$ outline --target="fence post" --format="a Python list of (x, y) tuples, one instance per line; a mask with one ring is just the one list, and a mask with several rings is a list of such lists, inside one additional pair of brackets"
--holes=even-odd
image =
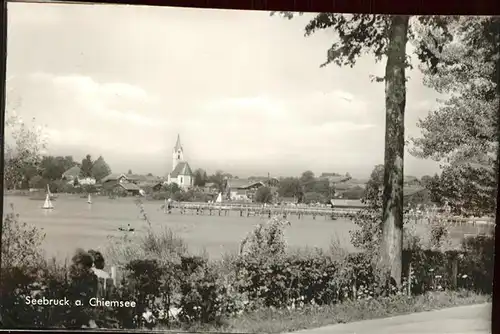
[(407, 283), (407, 295), (410, 296), (411, 296), (412, 280), (411, 273), (412, 275), (412, 266), (411, 257), (409, 260), (408, 267), (408, 271), (407, 278), (408, 276)]
[(451, 284), (453, 289), (456, 289), (458, 284), (457, 285), (458, 267), (458, 254), (455, 252), (453, 252), (451, 260), (452, 261), (451, 266)]
[(117, 281), (116, 268), (117, 267), (113, 266), (111, 268), (111, 277), (113, 281), (113, 285), (116, 286), (117, 286)]

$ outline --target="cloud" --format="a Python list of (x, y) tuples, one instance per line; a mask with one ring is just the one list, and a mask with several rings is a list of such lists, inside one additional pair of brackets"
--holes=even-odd
[(79, 116), (83, 118), (89, 117), (100, 118), (120, 123), (125, 122), (140, 126), (158, 127), (162, 125), (155, 119), (147, 115), (147, 112), (141, 109), (148, 109), (158, 101), (156, 99), (148, 95), (146, 91), (140, 87), (124, 83), (100, 83), (87, 76), (77, 75), (72, 75), (58, 76), (45, 73), (35, 73), (31, 77), (34, 81), (40, 85), (48, 85), (56, 101), (48, 101), (53, 103), (55, 107), (75, 108), (82, 112)]
[[(118, 6), (94, 6), (9, 3), (8, 76), (19, 81), (9, 100), (27, 120), (33, 117), (52, 132), (49, 148), (62, 154), (84, 154), (82, 147), (94, 155), (102, 153), (111, 165), (159, 173), (170, 168), (171, 149), (179, 132), (186, 149), (186, 155), (193, 167), (232, 169), (254, 168), (249, 174), (270, 170), (263, 165), (274, 165), (275, 173), (286, 173), (292, 169), (335, 169), (344, 170), (344, 166), (354, 166), (368, 174), (375, 163), (383, 161), (384, 121), (384, 85), (370, 83), (369, 74), (383, 75), (384, 63), (375, 64), (371, 55), (361, 56), (355, 68), (331, 66), (320, 68), (325, 59), (325, 51), (331, 46), (332, 34), (326, 30), (304, 39), (303, 30), (311, 17), (306, 15), (290, 21), (272, 17), (264, 12)], [(422, 90), (422, 79), (416, 70), (408, 84), (406, 123), (410, 129), (424, 113), (414, 106), (422, 100), (432, 100), (430, 89)]]
[[(154, 112), (159, 100), (140, 87), (126, 83), (106, 82), (98, 82), (89, 76), (77, 75), (56, 75), (40, 72), (21, 78), (12, 78), (9, 94), (21, 97), (20, 112), (24, 117), (34, 117), (47, 127), (49, 147), (71, 147), (76, 146), (93, 147), (101, 151), (124, 150), (129, 153), (136, 152), (146, 153), (157, 152), (164, 147), (159, 146), (160, 141), (155, 139), (156, 131), (161, 130), (164, 125), (163, 120), (156, 118)], [(137, 143), (139, 138), (146, 136), (154, 139), (147, 145), (141, 145)]]
[[(378, 134), (378, 127), (362, 117), (367, 111), (366, 104), (349, 92), (336, 91), (326, 94), (319, 92), (306, 93), (291, 99), (261, 95), (244, 97), (214, 99), (198, 103), (196, 116), (185, 120), (183, 136), (191, 149), (192, 154), (199, 160), (224, 159), (225, 163), (248, 163), (252, 161), (259, 161), (285, 159), (294, 153), (306, 160), (313, 160), (319, 156), (340, 154), (347, 149), (354, 150), (364, 150), (362, 141), (371, 135)], [(203, 133), (203, 139), (200, 143), (200, 137)]]
[(321, 124), (328, 122), (351, 121), (357, 123), (364, 122), (370, 111), (367, 104), (363, 99), (345, 91), (339, 90), (335, 90), (325, 92), (317, 91), (295, 98), (290, 101), (290, 108), (294, 109), (297, 114), (300, 115), (302, 121), (314, 124)]
[[(370, 112), (366, 102), (347, 92), (335, 90), (330, 92), (323, 92), (317, 91), (300, 94), (291, 98), (287, 97), (279, 97), (261, 96), (214, 99), (199, 105), (200, 112), (210, 117), (223, 117), (226, 123), (237, 122), (241, 124), (258, 124), (262, 126), (274, 126), (288, 124), (300, 125), (302, 127), (343, 122), (365, 125), (366, 120), (365, 116)], [(351, 129), (347, 126), (346, 130)]]

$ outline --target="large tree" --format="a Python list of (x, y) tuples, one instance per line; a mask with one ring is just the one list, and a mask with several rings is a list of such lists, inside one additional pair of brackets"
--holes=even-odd
[(218, 191), (223, 192), (226, 190), (227, 186), (227, 180), (224, 175), (227, 174), (222, 171), (218, 170), (214, 174), (209, 177), (208, 176), (208, 181), (212, 183), (217, 187)]
[(304, 192), (299, 179), (297, 178), (291, 177), (287, 177), (280, 180), (278, 188), (278, 194), (282, 197), (292, 197), (296, 199), (300, 202), (302, 199)]
[(41, 161), (41, 175), (44, 179), (48, 180), (53, 181), (61, 179), (63, 173), (72, 167), (76, 165), (75, 161), (74, 161), (72, 156), (44, 156)]
[[(335, 32), (337, 36), (327, 54), (327, 59), (323, 66), (333, 63), (339, 66), (354, 66), (358, 58), (363, 54), (372, 54), (376, 61), (386, 60), (385, 76), (376, 80), (385, 82), (385, 95), (386, 117), (383, 200), (382, 211), (382, 232), (383, 236), (380, 247), (380, 257), (378, 262), (379, 272), (386, 279), (391, 279), (399, 286), (401, 286), (403, 235), (403, 194), (404, 172), (404, 121), (406, 98), (406, 79), (405, 70), (410, 65), (406, 52), (407, 42), (409, 38), (416, 40), (416, 52), (422, 62), (432, 61), (435, 66), (435, 59), (425, 40), (419, 37), (412, 25), (421, 23), (432, 28), (434, 32), (445, 38), (450, 39), (451, 35), (447, 29), (447, 23), (453, 18), (433, 17), (413, 17), (410, 25), (410, 16), (395, 15), (393, 16), (383, 15), (319, 13), (305, 26), (305, 35), (309, 36), (319, 30), (329, 29)], [(282, 14), (288, 18), (292, 18), (294, 14), (287, 12)]]
[(412, 152), (417, 157), (433, 159), (441, 163), (442, 175), (434, 177), (429, 185), (438, 202), (447, 202), (456, 213), (468, 215), (493, 214), (495, 209), (497, 180), (498, 118), (499, 93), (497, 80), (499, 72), (498, 66), (500, 38), (498, 32), (500, 28), (500, 17), (468, 17), (461, 18), (455, 28), (456, 40), (452, 43), (440, 43), (441, 48), (432, 50), (440, 65), (433, 69), (424, 68), (426, 84), (440, 92), (449, 94), (452, 96), (417, 124), (422, 130), (421, 136), (412, 140), (415, 146)]
[(304, 192), (312, 192), (314, 189), (314, 187), (316, 180), (315, 174), (311, 171), (310, 170), (303, 172), (299, 179)]
[(90, 177), (92, 177), (92, 173), (93, 161), (90, 154), (87, 154), (85, 158), (83, 159), (80, 167), (81, 171), (80, 172), (80, 176), (85, 178)]
[(9, 189), (13, 189), (21, 187), (28, 187), (29, 179), (40, 173), (40, 166), (43, 151), (46, 147), (46, 142), (43, 133), (43, 129), (36, 125), (34, 117), (31, 121), (31, 124), (26, 122), (12, 110), (7, 110), (5, 122), (5, 132), (4, 173), (4, 186)]
[(97, 180), (95, 181), (99, 181), (110, 174), (111, 174), (111, 169), (102, 156), (98, 156), (100, 157), (94, 162), (92, 167), (91, 170), (91, 175)]
[(198, 168), (194, 173), (194, 186), (201, 187), (205, 186), (206, 182), (207, 182), (207, 176), (206, 172), (202, 169)]

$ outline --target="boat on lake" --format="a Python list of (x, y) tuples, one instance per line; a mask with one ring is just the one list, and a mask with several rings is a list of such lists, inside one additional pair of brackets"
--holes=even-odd
[(222, 193), (219, 193), (217, 198), (215, 202), (216, 203), (217, 203), (221, 204), (222, 202)]
[(54, 207), (51, 201), (49, 193), (48, 194), (47, 192), (45, 201), (42, 207), (42, 209), (53, 209)]
[(130, 224), (128, 224), (126, 228), (122, 227), (120, 227), (117, 229), (123, 232), (134, 232), (135, 230), (135, 229), (130, 227)]

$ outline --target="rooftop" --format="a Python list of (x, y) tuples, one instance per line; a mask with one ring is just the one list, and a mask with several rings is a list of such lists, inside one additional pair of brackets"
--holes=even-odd
[(78, 166), (74, 166), (69, 169), (62, 174), (63, 177), (78, 177), (80, 174), (81, 170)]
[(229, 188), (236, 189), (242, 189), (249, 188), (253, 186), (255, 186), (259, 184), (264, 184), (260, 181), (256, 181), (248, 179), (230, 179), (232, 180), (228, 180), (228, 184)]
[(121, 188), (122, 187), (126, 190), (137, 190), (137, 191), (141, 189), (135, 184), (133, 183), (120, 183)]
[(175, 168), (170, 174), (171, 179), (172, 178), (176, 178), (180, 175), (186, 176), (191, 176), (194, 174), (193, 173), (188, 163), (186, 162), (179, 162)]
[(112, 173), (101, 179), (101, 183), (107, 182), (110, 181), (115, 181), (119, 179), (121, 177), (125, 177), (127, 179), (126, 175), (124, 174), (114, 173)]

